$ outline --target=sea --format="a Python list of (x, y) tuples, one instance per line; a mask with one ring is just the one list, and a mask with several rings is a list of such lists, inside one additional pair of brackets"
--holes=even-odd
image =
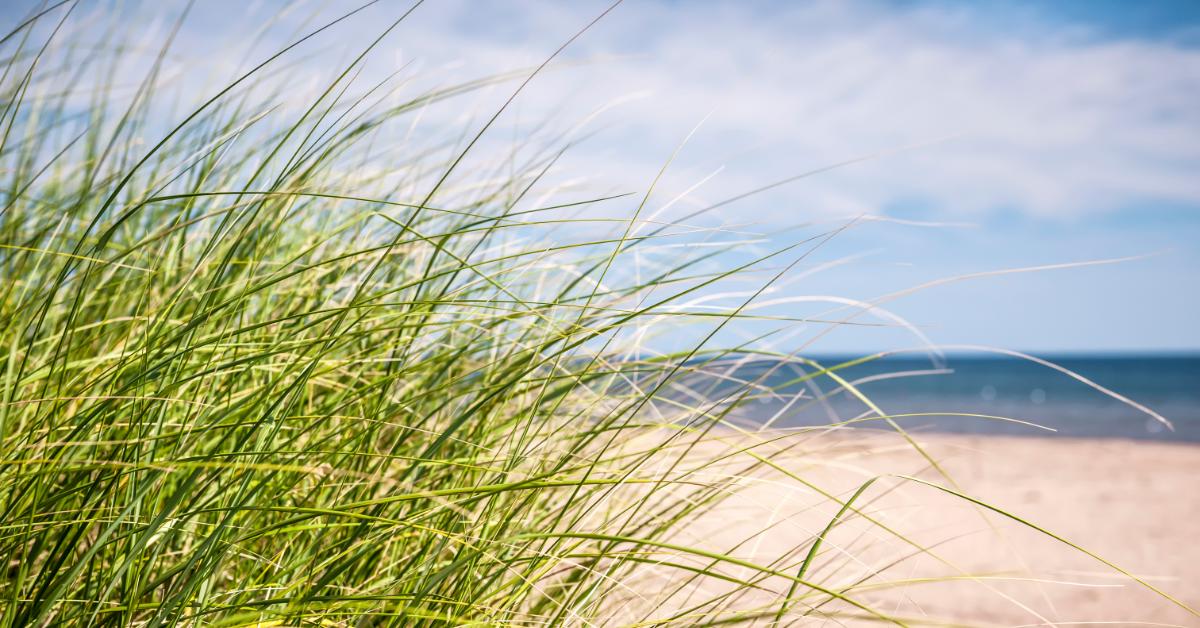
[[(1200, 443), (1200, 354), (1188, 354), (1046, 355), (1038, 356), (1152, 411), (1165, 422), (1072, 376), (1029, 360), (1005, 356), (970, 354), (944, 356), (940, 359), (923, 356), (890, 356), (838, 370), (838, 375), (906, 430), (975, 434), (1001, 434), (1064, 438), (1117, 438)], [(744, 358), (704, 364), (684, 381), (688, 395), (719, 398), (744, 389), (742, 382), (755, 382), (754, 389), (729, 417), (745, 424), (784, 427), (829, 425), (860, 417), (855, 427), (890, 428), (875, 418), (866, 402), (828, 376), (813, 375), (814, 368), (798, 362)], [(852, 360), (851, 356), (819, 356), (812, 359), (826, 367)]]

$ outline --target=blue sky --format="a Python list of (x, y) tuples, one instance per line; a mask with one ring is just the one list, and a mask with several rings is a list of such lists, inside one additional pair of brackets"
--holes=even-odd
[[(555, 173), (559, 180), (597, 191), (641, 191), (680, 142), (695, 130), (656, 195), (663, 203), (691, 190), (663, 214), (667, 217), (791, 175), (861, 156), (876, 157), (726, 206), (710, 220), (759, 234), (746, 255), (789, 243), (800, 224), (830, 225), (865, 216), (812, 261), (833, 267), (784, 286), (773, 296), (832, 295), (868, 300), (936, 279), (1002, 269), (1143, 256), (1123, 263), (981, 278), (942, 285), (886, 303), (938, 343), (991, 345), (1038, 352), (1200, 349), (1200, 94), (1200, 2), (1049, 2), (699, 2), (628, 0), (572, 46), (559, 65), (531, 85), (500, 125), (509, 135), (549, 118), (565, 129), (578, 122), (601, 133), (572, 151)], [(380, 76), (410, 62), (413, 74), (451, 81), (535, 64), (607, 6), (606, 2), (427, 1), (372, 59), (371, 71)], [(280, 10), (278, 2), (199, 2), (183, 33), (176, 69), (186, 82), (229, 75), (248, 51), (227, 44)], [(408, 3), (384, 1), (317, 43), (307, 64), (314, 76), (337, 65)], [(914, 344), (904, 331), (858, 329), (828, 334), (813, 350), (858, 352)], [(425, 120), (430, 135), (474, 120), (506, 94), (503, 89), (450, 105)], [(346, 10), (347, 4), (311, 2), (295, 6), (250, 57), (288, 39), (306, 15)], [(135, 9), (149, 26), (183, 5), (169, 1)], [(795, 314), (793, 304), (776, 307), (776, 313)], [(84, 3), (99, 12), (115, 3)], [(736, 332), (748, 336), (762, 331), (748, 326)]]

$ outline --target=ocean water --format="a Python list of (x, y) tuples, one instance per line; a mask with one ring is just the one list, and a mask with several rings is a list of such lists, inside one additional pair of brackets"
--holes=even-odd
[[(1057, 371), (1019, 358), (971, 355), (946, 356), (942, 370), (927, 357), (889, 357), (837, 371), (889, 415), (920, 414), (896, 419), (906, 430), (1067, 437), (1124, 438), (1200, 442), (1200, 355), (1177, 355), (1040, 356), (1152, 409), (1173, 423), (1174, 431), (1145, 414)], [(711, 399), (739, 390), (738, 381), (756, 381), (764, 386), (751, 399), (739, 405), (733, 416), (740, 421), (752, 424), (770, 421), (777, 426), (821, 425), (862, 415), (868, 408), (830, 378), (821, 376), (797, 382), (813, 369), (799, 364), (765, 360), (744, 360), (707, 364), (689, 378), (686, 387)], [(1053, 432), (1018, 423), (962, 415), (966, 414), (994, 415), (1051, 428)], [(825, 356), (815, 359), (825, 366), (835, 365), (850, 358)], [(887, 428), (879, 421), (869, 421), (861, 426)]]

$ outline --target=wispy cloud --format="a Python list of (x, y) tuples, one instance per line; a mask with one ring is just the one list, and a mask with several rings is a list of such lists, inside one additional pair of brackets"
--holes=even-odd
[[(602, 130), (569, 153), (538, 187), (581, 181), (601, 192), (643, 190), (685, 136), (702, 121), (645, 214), (665, 219), (805, 171), (867, 155), (884, 154), (722, 207), (711, 220), (758, 225), (735, 230), (787, 241), (787, 225), (865, 213), (935, 223), (986, 222), (989, 229), (933, 231), (862, 221), (821, 258), (878, 250), (877, 256), (809, 277), (786, 293), (838, 294), (868, 299), (949, 273), (1160, 252), (1165, 254), (1117, 268), (954, 286), (896, 305), (901, 314), (932, 329), (934, 340), (1077, 349), (1200, 347), (1193, 319), (1200, 295), (1186, 289), (1200, 269), (1195, 243), (1200, 217), (1200, 51), (1194, 38), (1123, 32), (1111, 18), (1100, 31), (1005, 6), (1002, 22), (973, 4), (846, 1), (800, 3), (627, 0), (525, 90), (468, 161), (485, 165), (507, 157), (513, 146), (584, 122), (578, 136)], [(535, 65), (607, 6), (607, 1), (531, 2), (439, 0), (426, 2), (372, 54), (355, 89), (399, 70), (397, 98), (411, 97), (427, 87)], [(346, 3), (300, 2), (280, 14), (281, 2), (197, 2), (167, 65), (186, 96), (206, 97), (233, 75), (346, 8)], [(298, 49), (271, 76), (286, 83), (280, 112), (307, 87), (316, 91), (409, 4), (385, 1)], [(454, 138), (477, 128), (515, 86), (509, 83), (422, 112), (414, 129), (398, 129), (398, 141)], [(143, 4), (121, 18), (144, 21), (143, 41), (123, 42), (153, 52), (183, 3)], [(863, 331), (837, 347), (876, 350), (881, 337)], [(81, 12), (76, 29), (104, 36)], [(604, 207), (605, 212), (628, 212), (628, 203)], [(102, 12), (117, 5), (101, 3), (84, 6)]]
[[(1001, 29), (968, 8), (864, 2), (768, 3), (680, 3), (651, 0), (628, 0), (569, 49), (566, 59), (592, 61), (586, 68), (559, 66), (526, 90), (505, 124), (554, 116), (566, 126), (613, 102), (625, 104), (591, 122), (608, 130), (574, 151), (561, 174), (624, 187), (643, 185), (695, 124), (706, 121), (675, 168), (674, 188), (681, 191), (723, 165), (725, 169), (688, 199), (696, 206), (802, 171), (877, 152), (943, 139), (940, 143), (832, 172), (758, 199), (755, 216), (768, 221), (810, 214), (879, 213), (902, 207), (927, 210), (937, 217), (971, 215), (1002, 208), (1039, 216), (1072, 218), (1157, 204), (1200, 205), (1200, 50), (1170, 39), (1115, 38), (1060, 24), (1051, 29), (1031, 16), (1006, 20)], [(450, 81), (537, 64), (608, 3), (431, 2), (419, 8), (373, 57), (368, 76), (382, 76), (404, 64), (427, 80)], [(240, 24), (260, 21), (231, 19), (248, 11), (276, 17), (277, 3), (216, 3), (200, 3), (179, 47), (179, 67), (188, 77), (233, 72), (247, 52)], [(334, 68), (407, 7), (387, 2), (369, 10), (307, 48), (306, 65)], [(264, 52), (320, 20), (313, 13), (340, 11), (346, 7), (299, 3), (283, 16), (256, 48)], [(485, 109), (503, 90), (465, 107), (448, 106), (428, 116), (427, 123), (461, 122), (472, 107)]]
[[(631, 2), (585, 37), (575, 54), (627, 55), (585, 70), (586, 80), (557, 76), (551, 80), (571, 83), (572, 102), (592, 104), (644, 89), (652, 95), (622, 109), (612, 142), (621, 148), (623, 171), (649, 173), (693, 124), (709, 115), (685, 162), (701, 175), (717, 162), (729, 166), (705, 191), (714, 196), (859, 155), (949, 137), (945, 143), (825, 175), (762, 205), (792, 216), (798, 201), (812, 209), (877, 211), (905, 202), (952, 214), (1007, 208), (1038, 215), (1079, 216), (1092, 212), (1136, 208), (1149, 203), (1200, 204), (1200, 106), (1200, 51), (1174, 42), (1089, 37), (1079, 30), (1050, 31), (1033, 22), (1026, 30), (995, 32), (970, 13), (891, 8), (872, 3), (817, 3), (783, 9), (750, 3), (690, 4)], [(482, 59), (505, 62), (534, 59), (555, 38), (566, 37), (588, 14), (544, 7), (505, 15), (505, 20), (527, 25), (494, 34), (471, 21), (469, 4), (444, 13), (461, 28), (436, 29), (448, 54), (465, 53), (487, 40)], [(563, 90), (533, 90), (526, 101), (557, 99)], [(422, 41), (406, 46), (418, 53), (430, 47)], [(480, 58), (466, 58), (468, 68), (480, 65)], [(604, 158), (588, 162), (602, 169)]]

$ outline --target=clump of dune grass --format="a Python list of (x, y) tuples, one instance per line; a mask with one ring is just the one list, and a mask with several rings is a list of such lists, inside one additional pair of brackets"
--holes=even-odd
[[(289, 45), (170, 117), (171, 104), (198, 96), (173, 92), (161, 76), (171, 37), (156, 51), (72, 46), (72, 2), (45, 6), (4, 35), (0, 100), (0, 557), (0, 625), (547, 625), (772, 623), (822, 619), (907, 623), (874, 604), (869, 584), (882, 567), (846, 569), (855, 545), (822, 542), (851, 520), (917, 554), (933, 553), (859, 507), (872, 499), (873, 478), (848, 491), (829, 491), (778, 461), (810, 445), (772, 433), (750, 433), (732, 419), (740, 406), (773, 393), (761, 381), (685, 378), (745, 354), (706, 346), (710, 335), (748, 315), (741, 309), (690, 311), (689, 297), (768, 263), (784, 270), (834, 234), (824, 232), (743, 266), (713, 269), (713, 249), (676, 247), (701, 233), (690, 226), (642, 221), (650, 193), (542, 204), (538, 183), (565, 146), (554, 144), (519, 161), (481, 166), (467, 157), (492, 125), (487, 117), (463, 134), (429, 146), (387, 145), (420, 111), (478, 88), (500, 86), (516, 95), (538, 69), (410, 94), (354, 81), (370, 41), (302, 106), (278, 107), (288, 94), (268, 89), (265, 75), (289, 72)], [(755, 533), (716, 549), (695, 541), (696, 530), (720, 528), (721, 504), (766, 473), (814, 495), (816, 524), (768, 561), (745, 557)], [(635, 340), (650, 328), (695, 326), (695, 348), (671, 355), (642, 355)], [(844, 389), (836, 367), (775, 354)], [(623, 270), (633, 254), (657, 261), (638, 278)]]

